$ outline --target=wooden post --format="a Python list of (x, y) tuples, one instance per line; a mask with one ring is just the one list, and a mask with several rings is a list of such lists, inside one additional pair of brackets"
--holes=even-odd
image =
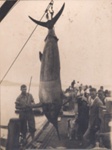
[(13, 118), (11, 119), (10, 120), (8, 126), (8, 136), (7, 141), (6, 150), (19, 150), (19, 142), (20, 128), (20, 120), (17, 118)]
[(111, 122), (112, 116), (112, 112), (111, 114), (112, 110), (110, 113), (107, 108), (103, 106), (104, 107), (100, 107), (99, 112), (99, 116), (101, 120), (100, 132), (100, 136), (101, 144), (103, 144), (106, 148), (111, 149), (111, 136), (110, 138), (111, 132), (111, 127), (109, 125), (110, 120)]

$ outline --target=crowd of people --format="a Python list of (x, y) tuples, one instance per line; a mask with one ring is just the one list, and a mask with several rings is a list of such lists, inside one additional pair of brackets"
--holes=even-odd
[[(78, 81), (76, 84), (75, 80), (73, 80), (70, 86), (65, 90), (64, 95), (69, 101), (66, 103), (73, 102), (72, 104), (74, 111), (74, 118), (75, 122), (73, 121), (71, 121), (71, 123), (74, 123), (71, 126), (76, 128), (76, 134), (75, 138), (79, 140), (80, 140), (80, 146), (81, 144), (85, 147), (84, 148), (89, 144), (93, 146), (94, 148), (96, 141), (96, 133), (99, 132), (101, 123), (101, 121), (99, 117), (99, 108), (106, 105), (106, 103), (111, 96), (111, 92), (108, 90), (104, 90), (104, 88), (102, 85), (98, 90), (95, 88), (91, 86), (81, 84), (80, 85)], [(25, 85), (23, 85), (20, 87), (21, 93), (17, 98), (15, 103), (16, 105), (16, 110), (17, 108), (20, 112), (19, 111), (20, 127), (20, 131), (22, 134), (24, 142), (25, 144), (27, 131), (27, 125), (33, 140), (34, 137), (34, 134), (36, 130), (35, 125), (35, 121), (33, 111), (31, 106), (34, 104), (35, 106), (35, 103), (33, 97), (30, 93), (27, 93), (27, 86)], [(71, 129), (69, 133), (70, 140), (72, 138), (70, 134), (73, 134)], [(70, 128), (70, 119), (69, 121), (69, 126)]]
[[(96, 141), (98, 140), (96, 135), (100, 130), (101, 120), (99, 116), (99, 109), (100, 107), (104, 107), (106, 104), (106, 103), (111, 96), (111, 92), (108, 90), (104, 90), (104, 88), (102, 85), (98, 90), (90, 85), (91, 86), (81, 84), (80, 85), (78, 81), (76, 84), (75, 80), (73, 80), (70, 86), (65, 90), (64, 94), (68, 96), (70, 101), (74, 102), (74, 108), (73, 106), (75, 116), (74, 121), (75, 119), (75, 124), (79, 125), (78, 126), (77, 133), (77, 137), (80, 141), (80, 145), (83, 145), (83, 148), (86, 148), (86, 146), (90, 145), (90, 148), (95, 146)], [(70, 135), (70, 139), (71, 141), (71, 137)]]

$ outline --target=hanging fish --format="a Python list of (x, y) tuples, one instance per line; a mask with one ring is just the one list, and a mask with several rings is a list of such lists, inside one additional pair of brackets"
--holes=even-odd
[(57, 43), (58, 39), (56, 35), (53, 26), (54, 28), (54, 25), (62, 13), (65, 5), (64, 3), (62, 7), (55, 17), (50, 20), (49, 20), (46, 22), (42, 22), (35, 20), (31, 17), (29, 16), (30, 19), (37, 24), (42, 26), (48, 28), (48, 34), (45, 39), (45, 46), (43, 51), (43, 55), (42, 53), (38, 53), (40, 54), (41, 66), (40, 78), (39, 93), (39, 97), (40, 101), (42, 104), (43, 111), (49, 122), (51, 122), (54, 126), (56, 128), (59, 139), (58, 123), (57, 120), (59, 115), (62, 104), (62, 92), (60, 76), (60, 60), (59, 55), (58, 44)]

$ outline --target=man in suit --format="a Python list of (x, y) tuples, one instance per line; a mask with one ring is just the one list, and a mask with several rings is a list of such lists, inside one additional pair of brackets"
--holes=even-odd
[[(88, 128), (85, 133), (83, 137), (84, 141), (84, 143), (87, 143), (90, 144), (90, 148), (94, 147), (95, 146), (96, 138), (96, 132), (99, 131), (100, 127), (100, 122), (101, 124), (99, 117), (99, 109), (103, 104), (101, 100), (97, 97), (97, 92), (95, 88), (91, 88), (90, 91), (90, 100), (91, 104), (90, 102), (89, 115), (89, 123)], [(87, 144), (85, 144), (83, 144), (85, 145)]]

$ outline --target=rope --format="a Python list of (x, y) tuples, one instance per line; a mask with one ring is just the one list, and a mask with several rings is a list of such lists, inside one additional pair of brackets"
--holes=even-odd
[[(51, 1), (48, 9), (46, 9), (46, 17), (48, 21), (50, 17), (49, 18), (49, 13), (50, 15), (52, 20), (54, 12), (53, 7), (54, 1), (52, 0)], [(50, 9), (51, 9), (51, 10), (50, 11)]]
[[(0, 82), (0, 86), (1, 84), (8, 73), (12, 67), (19, 56), (26, 45), (31, 37), (38, 26), (37, 24), (35, 27), (26, 41), (22, 47), (19, 52), (10, 66), (9, 69), (8, 69)], [(46, 13), (47, 10), (49, 9), (50, 5), (51, 2), (50, 2), (47, 7), (47, 8), (42, 16), (40, 20), (41, 21)]]

